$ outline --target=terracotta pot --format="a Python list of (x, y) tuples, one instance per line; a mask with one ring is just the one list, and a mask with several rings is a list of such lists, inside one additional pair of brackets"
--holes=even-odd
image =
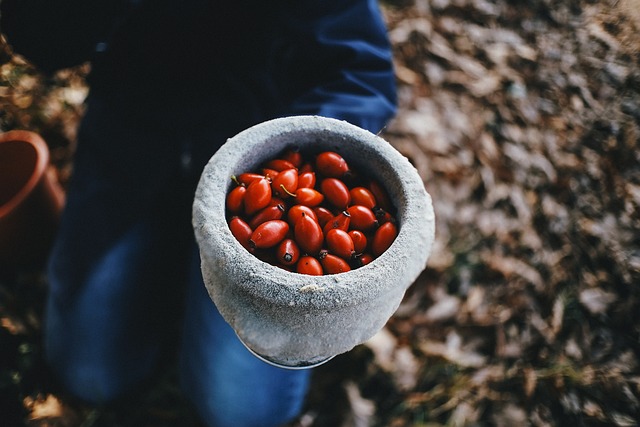
[(4, 270), (35, 265), (44, 261), (52, 242), (64, 201), (64, 194), (49, 163), (49, 152), (47, 144), (37, 133), (21, 130), (12, 130), (0, 135), (0, 266)]
[[(275, 119), (249, 128), (227, 141), (210, 160), (203, 172), (194, 200), (193, 225), (200, 248), (203, 275), (208, 292), (222, 315), (233, 328), (243, 343), (260, 358), (278, 366), (293, 368), (305, 368), (317, 365), (366, 341), (382, 328), (398, 307), (406, 290), (425, 268), (434, 237), (435, 219), (431, 200), (418, 173), (408, 160), (383, 139), (365, 130), (342, 121), (315, 116), (304, 116)], [(399, 233), (391, 247), (368, 265), (344, 273), (321, 276), (312, 276), (289, 272), (261, 261), (242, 247), (230, 232), (225, 217), (225, 197), (232, 184), (230, 177), (251, 170), (291, 146), (304, 151), (338, 151), (355, 170), (365, 171), (384, 184), (397, 210)]]

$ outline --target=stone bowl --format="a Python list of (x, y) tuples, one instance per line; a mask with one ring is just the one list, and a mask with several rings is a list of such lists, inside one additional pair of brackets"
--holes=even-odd
[[(193, 207), (193, 226), (200, 250), (203, 278), (209, 294), (222, 316), (232, 327), (240, 339), (256, 356), (275, 365), (290, 368), (306, 368), (315, 366), (366, 341), (381, 329), (397, 309), (407, 289), (425, 268), (434, 238), (435, 218), (431, 200), (418, 173), (408, 160), (383, 139), (363, 129), (343, 121), (316, 116), (297, 116), (271, 120), (246, 129), (227, 141), (212, 157), (203, 170), (196, 192)], [(380, 256), (365, 266), (344, 273), (320, 276), (312, 276), (290, 272), (262, 261), (243, 248), (230, 232), (225, 216), (225, 198), (232, 184), (230, 177), (253, 169), (263, 162), (273, 158), (285, 149), (294, 147), (301, 150), (317, 152), (331, 150), (340, 153), (354, 170), (369, 174), (384, 185), (396, 209), (399, 231), (394, 243)]]

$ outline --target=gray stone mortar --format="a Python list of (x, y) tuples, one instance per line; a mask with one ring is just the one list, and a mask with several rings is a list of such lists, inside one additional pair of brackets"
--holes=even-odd
[[(222, 315), (247, 347), (261, 357), (275, 364), (292, 368), (313, 366), (345, 352), (366, 341), (381, 329), (397, 309), (407, 289), (425, 268), (434, 238), (435, 218), (430, 196), (416, 170), (408, 160), (383, 139), (367, 131), (343, 121), (315, 116), (297, 116), (271, 120), (246, 129), (227, 141), (214, 155), (203, 170), (193, 203), (193, 226), (200, 250), (202, 271), (208, 293)], [(259, 260), (241, 246), (230, 232), (225, 216), (225, 198), (232, 184), (231, 176), (252, 170), (266, 160), (272, 159), (285, 149), (293, 147), (316, 152), (331, 150), (340, 153), (354, 170), (367, 172), (385, 186), (397, 210), (399, 233), (391, 247), (370, 264), (344, 273), (321, 276), (304, 275), (287, 271)]]

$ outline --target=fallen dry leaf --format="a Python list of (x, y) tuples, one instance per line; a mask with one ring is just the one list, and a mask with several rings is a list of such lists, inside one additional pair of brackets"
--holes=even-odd
[(34, 420), (49, 418), (58, 418), (63, 416), (64, 412), (62, 404), (57, 397), (49, 393), (46, 397), (39, 396), (35, 399), (28, 397), (24, 399), (24, 406), (29, 412), (29, 419)]

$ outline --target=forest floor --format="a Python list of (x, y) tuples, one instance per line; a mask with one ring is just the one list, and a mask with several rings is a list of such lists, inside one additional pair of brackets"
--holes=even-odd
[[(303, 415), (293, 425), (297, 427), (374, 426), (637, 426), (640, 419), (640, 8), (638, 0), (536, 0), (525, 2), (502, 0), (400, 0), (382, 3), (394, 49), (399, 92), (399, 112), (382, 135), (415, 165), (432, 197), (436, 214), (436, 238), (426, 270), (409, 289), (400, 307), (382, 331), (367, 342), (316, 369)], [(182, 399), (171, 368), (159, 375), (147, 391), (125, 405), (106, 408), (87, 407), (61, 393), (42, 361), (41, 318), (47, 283), (42, 271), (28, 271), (0, 280), (0, 424), (11, 426), (181, 426), (198, 424)], [(76, 125), (86, 91), (82, 69), (62, 72), (54, 79), (44, 80), (25, 63), (5, 52), (0, 67), (1, 129), (24, 128), (41, 132), (51, 147), (53, 162), (63, 185), (71, 172)]]

